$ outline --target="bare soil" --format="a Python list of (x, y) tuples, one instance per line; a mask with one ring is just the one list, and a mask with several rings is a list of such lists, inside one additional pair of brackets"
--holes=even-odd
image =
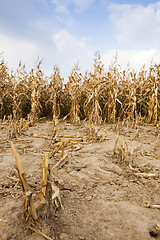
[[(160, 141), (158, 137), (159, 131), (159, 127), (152, 125), (141, 126), (137, 127), (133, 125), (125, 126), (121, 126), (116, 153), (113, 157), (113, 150), (117, 133), (116, 126), (111, 124), (102, 126), (106, 133), (106, 137), (102, 142), (90, 141), (73, 144), (71, 148), (65, 149), (64, 154), (68, 151), (68, 160), (63, 166), (53, 173), (58, 185), (60, 189), (60, 196), (65, 210), (59, 209), (52, 211), (45, 216), (41, 215), (39, 220), (40, 224), (36, 227), (33, 222), (29, 223), (52, 239), (71, 240), (147, 240), (155, 239), (149, 233), (150, 228), (155, 224), (160, 223), (160, 210), (145, 207), (146, 203), (155, 204), (160, 204)], [(0, 239), (7, 240), (11, 239), (24, 240), (41, 240), (45, 239), (28, 228), (23, 216), (23, 194), (21, 186), (17, 180), (18, 176), (15, 166), (15, 161), (11, 151), (8, 124), (0, 122)], [(24, 134), (12, 140), (19, 153), (29, 183), (33, 191), (39, 189), (41, 185), (41, 168), (44, 152), (49, 151), (50, 155), (49, 162), (51, 167), (59, 161), (61, 152), (52, 157), (52, 146), (51, 142), (47, 137), (52, 137), (52, 122), (48, 121), (44, 123), (38, 123), (34, 126), (29, 128)], [(59, 135), (59, 138), (70, 136), (83, 136), (87, 135), (86, 126), (87, 122), (80, 125), (72, 125), (66, 122), (62, 122), (56, 127), (62, 129)], [(126, 158), (123, 163), (120, 158), (121, 152), (121, 143), (125, 139)], [(134, 151), (132, 157), (130, 154), (132, 142), (134, 142)], [(145, 174), (153, 173), (152, 178)], [(159, 235), (156, 239), (160, 239)]]

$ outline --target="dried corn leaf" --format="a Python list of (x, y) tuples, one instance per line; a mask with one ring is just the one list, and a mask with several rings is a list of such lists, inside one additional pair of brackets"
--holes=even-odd
[(52, 239), (45, 234), (38, 230), (30, 226), (27, 227), (41, 236), (48, 240), (54, 240)]
[(31, 214), (37, 226), (39, 224), (38, 221), (38, 217), (36, 213), (32, 196), (32, 191), (31, 193), (30, 188), (25, 176), (25, 174), (22, 165), (19, 155), (19, 154), (15, 148), (12, 142), (11, 141), (11, 146), (13, 154), (15, 158), (20, 179), (21, 182), (24, 195), (24, 214), (26, 221), (28, 221), (30, 217)]
[(147, 178), (152, 178), (156, 177), (156, 174), (154, 173), (135, 173), (135, 175), (140, 176)]
[(52, 167), (53, 170), (61, 167), (67, 162), (68, 158), (68, 154), (66, 154), (63, 158)]
[(11, 142), (11, 148), (15, 159), (18, 170), (20, 174), (24, 174), (24, 172), (21, 161), (19, 155), (19, 154), (15, 148), (12, 141)]
[(58, 186), (51, 184), (52, 190), (52, 194), (53, 192), (52, 197), (52, 201), (56, 203), (54, 204), (58, 207), (57, 200), (57, 198), (59, 202), (62, 209), (64, 210), (64, 208), (62, 204), (62, 202), (60, 196), (60, 190)]

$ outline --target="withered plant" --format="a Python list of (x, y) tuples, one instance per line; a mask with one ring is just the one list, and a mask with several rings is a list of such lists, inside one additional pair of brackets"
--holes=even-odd
[(68, 92), (70, 101), (71, 103), (70, 114), (69, 112), (71, 122), (74, 123), (80, 123), (80, 107), (81, 91), (81, 87), (82, 75), (83, 74), (79, 73), (79, 69), (76, 65), (72, 72), (70, 76), (69, 75), (69, 80), (67, 84), (66, 83), (66, 88)]
[(134, 122), (134, 124), (143, 123), (157, 124), (159, 122), (160, 110), (159, 101), (160, 103), (160, 93), (159, 89), (160, 81), (160, 65), (152, 64), (147, 71), (144, 66), (138, 73), (128, 67), (123, 72), (117, 62), (117, 56), (107, 71), (101, 61), (100, 55), (97, 53), (94, 60), (93, 69), (83, 76), (80, 72), (77, 65), (73, 70), (69, 76), (68, 82), (61, 77), (59, 68), (55, 65), (53, 72), (50, 76), (44, 76), (41, 67), (42, 61), (37, 60), (37, 65), (28, 74), (21, 62), (16, 72), (10, 72), (8, 67), (3, 58), (1, 59), (0, 66), (0, 118), (13, 120), (20, 130), (19, 122), (24, 123), (21, 119), (24, 118), (28, 119), (28, 126), (33, 124), (38, 121), (41, 117), (48, 116), (52, 117), (54, 121), (59, 118), (66, 119), (73, 123), (78, 123), (83, 119), (89, 120), (89, 123), (97, 125), (106, 122), (114, 123), (117, 121), (128, 122)]
[(32, 69), (29, 76), (28, 80), (29, 88), (30, 86), (31, 96), (31, 110), (29, 118), (32, 119), (33, 123), (37, 121), (40, 116), (41, 110), (40, 98), (41, 96), (40, 94), (42, 86), (44, 85), (45, 81), (43, 77), (43, 73), (40, 68), (41, 65), (43, 60), (39, 60), (41, 61), (37, 61), (37, 64), (36, 69)]
[(105, 85), (104, 65), (103, 65), (101, 61), (98, 52), (94, 61), (94, 66), (93, 72), (90, 72), (88, 76), (86, 75), (84, 80), (83, 82), (82, 89), (83, 95), (87, 96), (84, 98), (86, 99), (83, 106), (83, 110), (86, 116), (90, 123), (101, 124), (102, 122), (102, 110), (100, 102), (104, 101), (103, 100), (103, 89)]
[(49, 110), (51, 106), (52, 115), (53, 119), (59, 118), (61, 113), (60, 112), (60, 98), (62, 93), (63, 85), (63, 80), (64, 80), (60, 75), (60, 71), (58, 67), (59, 66), (54, 66), (54, 71), (48, 79), (47, 90), (48, 99), (45, 103), (45, 105), (48, 111), (50, 111)]

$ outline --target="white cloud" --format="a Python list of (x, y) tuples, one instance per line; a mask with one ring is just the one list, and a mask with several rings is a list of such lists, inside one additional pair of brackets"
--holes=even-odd
[(55, 5), (55, 11), (56, 17), (59, 22), (65, 24), (63, 25), (67, 25), (71, 26), (73, 23), (73, 18), (69, 11), (68, 6), (69, 5), (71, 1), (69, 0), (60, 0), (62, 1), (56, 0), (52, 0), (53, 5)]
[[(42, 65), (42, 69), (45, 74), (50, 75), (53, 69), (53, 66), (57, 63), (60, 68), (62, 78), (63, 76), (67, 80), (68, 76), (76, 63), (79, 61), (80, 70), (83, 74), (87, 70), (91, 70), (93, 63), (94, 54), (88, 47), (88, 43), (89, 39), (83, 38), (78, 38), (70, 33), (64, 30), (60, 30), (52, 35), (52, 45), (45, 46), (43, 45), (37, 45), (33, 42), (31, 42), (11, 37), (5, 36), (0, 33), (0, 53), (4, 51), (4, 57), (7, 62), (10, 69), (16, 69), (20, 60), (22, 60), (22, 63), (26, 64), (27, 70), (28, 71), (32, 68), (34, 68), (37, 57), (44, 58), (44, 62)], [(128, 63), (136, 70), (139, 70), (145, 63), (147, 69), (152, 61), (160, 65), (160, 50), (154, 49), (136, 51), (138, 50), (126, 50), (112, 49), (102, 54), (102, 61), (105, 65), (105, 67), (108, 67), (114, 59), (117, 51), (118, 55), (118, 62), (123, 69), (125, 69)]]
[(85, 38), (83, 38), (79, 39), (65, 30), (60, 30), (60, 31), (54, 34), (53, 34), (52, 38), (54, 43), (59, 51), (62, 52), (69, 52), (72, 56), (72, 54), (75, 55), (80, 49), (80, 51), (85, 48), (85, 43), (87, 39)]
[(95, 1), (93, 0), (52, 0), (52, 3), (56, 5), (56, 11), (60, 13), (60, 12), (63, 13), (67, 13), (68, 15), (69, 11), (68, 9), (70, 5), (74, 5), (76, 11), (77, 9), (80, 10), (86, 10), (89, 6), (90, 8), (91, 4)]
[(73, 0), (73, 2), (80, 10), (84, 10), (91, 6), (91, 4), (95, 1), (93, 0)]
[(110, 12), (110, 19), (113, 24), (115, 28), (114, 30), (117, 38), (121, 43), (129, 43), (130, 45), (147, 48), (157, 48), (159, 47), (160, 37), (160, 2), (158, 2), (154, 4), (149, 4), (148, 6), (144, 6), (132, 4), (113, 4), (113, 3), (108, 5), (108, 9)]
[(84, 73), (85, 71), (90, 69), (92, 62), (93, 55), (87, 47), (86, 44), (89, 39), (83, 38), (79, 39), (75, 36), (68, 32), (64, 30), (57, 31), (52, 37), (52, 44), (46, 46), (46, 44), (35, 44), (34, 42), (23, 40), (16, 38), (0, 34), (0, 53), (3, 52), (4, 59), (8, 64), (9, 70), (13, 69), (15, 71), (17, 68), (20, 60), (22, 60), (22, 63), (26, 65), (26, 70), (30, 72), (30, 69), (34, 68), (39, 55), (40, 59), (44, 58), (44, 61), (41, 67), (45, 74), (50, 75), (53, 70), (53, 66), (57, 63), (60, 68), (61, 76), (67, 79), (73, 68), (76, 63), (79, 62), (80, 70)]
[(59, 66), (62, 67), (65, 77), (70, 73), (74, 66), (79, 60), (81, 70), (84, 71), (88, 70), (91, 65), (92, 57), (93, 57), (91, 52), (87, 47), (87, 41), (89, 41), (89, 39), (83, 38), (85, 37), (79, 39), (75, 36), (68, 32), (64, 30), (60, 30), (60, 31), (54, 34), (53, 34), (52, 38), (53, 42), (56, 47), (56, 59)]
[(82, 12), (89, 8), (95, 0), (51, 0), (52, 4), (54, 5), (54, 9), (56, 18), (57, 19), (59, 23), (63, 23), (63, 26), (67, 25), (68, 26), (72, 26), (74, 24), (74, 20), (77, 18), (73, 18), (73, 16), (72, 12)]
[(3, 55), (6, 62), (7, 60), (9, 68), (11, 68), (16, 69), (20, 60), (22, 60), (23, 63), (27, 64), (28, 67), (33, 67), (33, 61), (37, 61), (36, 60), (39, 55), (38, 47), (32, 42), (15, 38), (14, 37), (10, 37), (0, 34), (0, 52), (3, 52)]
[(141, 69), (145, 63), (145, 68), (148, 69), (152, 62), (153, 63), (160, 64), (160, 50), (155, 49), (145, 50), (138, 50), (140, 51), (132, 50), (124, 50), (113, 49), (106, 52), (108, 53), (102, 54), (102, 62), (106, 65), (104, 66), (109, 66), (113, 61), (116, 54), (117, 52), (118, 58), (118, 63), (121, 67), (122, 69), (126, 69), (127, 65), (128, 65), (136, 71)]
[(67, 26), (71, 27), (74, 23), (75, 18), (73, 18), (73, 14), (72, 13), (73, 11), (78, 12), (82, 12), (89, 8), (91, 5), (95, 0), (51, 0), (51, 1), (54, 6), (55, 16), (59, 23), (63, 24), (63, 27), (67, 25)]

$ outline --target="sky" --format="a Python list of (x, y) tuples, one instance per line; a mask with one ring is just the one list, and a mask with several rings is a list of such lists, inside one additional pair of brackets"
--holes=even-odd
[(138, 0), (55, 0), (0, 0), (0, 57), (3, 57), (10, 69), (14, 70), (18, 67), (20, 59), (25, 66), (27, 70), (34, 68), (38, 58), (43, 59), (42, 69), (46, 75), (50, 75), (53, 71), (53, 67), (57, 64), (60, 69), (61, 76), (67, 79), (75, 65), (79, 64), (80, 72), (84, 74), (86, 70), (90, 71), (93, 67), (93, 60), (97, 51), (100, 51), (101, 59), (106, 68), (113, 62), (117, 53), (119, 63), (122, 69), (125, 69), (128, 65), (135, 70), (140, 69), (145, 64), (147, 69), (151, 63), (160, 63), (160, 1)]

